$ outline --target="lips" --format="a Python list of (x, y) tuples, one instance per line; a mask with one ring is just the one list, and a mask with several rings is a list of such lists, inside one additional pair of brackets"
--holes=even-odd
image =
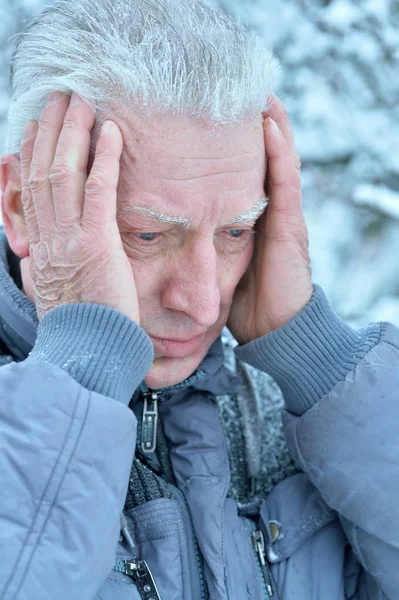
[(181, 343), (185, 343), (194, 340), (192, 339), (196, 339), (202, 335), (204, 334), (199, 334), (195, 336), (191, 336), (188, 338), (162, 338), (154, 336), (152, 336), (153, 338), (154, 339), (162, 341), (177, 342)]
[(154, 346), (155, 351), (161, 356), (175, 358), (183, 358), (195, 352), (200, 346), (203, 340), (205, 333), (202, 333), (197, 336), (186, 339), (169, 339), (150, 336)]

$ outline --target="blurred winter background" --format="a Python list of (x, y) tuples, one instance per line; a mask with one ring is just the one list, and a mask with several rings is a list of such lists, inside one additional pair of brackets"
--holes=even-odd
[[(282, 84), (277, 92), (286, 105), (292, 121), (303, 166), (302, 172), (304, 203), (309, 231), (314, 281), (322, 285), (334, 307), (343, 318), (356, 325), (361, 325), (371, 320), (388, 320), (399, 324), (399, 0), (207, 0), (210, 4), (220, 7), (257, 31), (280, 59), (283, 70)], [(8, 64), (13, 45), (13, 35), (23, 29), (26, 20), (37, 14), (45, 5), (41, 0), (0, 0), (0, 153), (3, 148), (9, 97)]]

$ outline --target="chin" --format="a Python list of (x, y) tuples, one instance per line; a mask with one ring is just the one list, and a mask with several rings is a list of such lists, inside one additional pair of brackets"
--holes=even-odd
[(145, 384), (151, 389), (158, 389), (172, 386), (185, 380), (196, 370), (206, 355), (210, 347), (217, 338), (220, 332), (218, 333), (213, 332), (213, 335), (207, 335), (201, 347), (194, 353), (183, 358), (175, 358), (162, 356), (155, 358), (151, 367), (144, 380)]

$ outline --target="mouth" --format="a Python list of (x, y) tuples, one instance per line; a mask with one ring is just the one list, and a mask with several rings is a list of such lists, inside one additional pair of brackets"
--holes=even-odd
[(200, 346), (205, 335), (205, 332), (195, 337), (184, 339), (174, 339), (160, 338), (149, 335), (154, 345), (155, 352), (161, 356), (175, 358), (183, 358), (195, 352)]

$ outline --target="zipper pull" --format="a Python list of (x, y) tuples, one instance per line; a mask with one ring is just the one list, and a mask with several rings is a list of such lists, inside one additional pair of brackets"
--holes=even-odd
[(155, 452), (156, 447), (158, 412), (158, 395), (155, 391), (144, 392), (144, 403), (142, 415), (141, 447), (141, 450), (145, 453), (151, 453)]
[(267, 591), (270, 597), (274, 596), (270, 572), (267, 561), (265, 559), (265, 545), (263, 531), (257, 530), (253, 531), (251, 535), (254, 548), (256, 553), (258, 554), (265, 581)]
[(120, 527), (121, 533), (128, 545), (133, 554), (135, 553), (135, 545), (128, 529), (127, 523), (125, 517), (123, 513), (121, 513), (120, 518)]
[(142, 600), (161, 600), (159, 593), (149, 568), (145, 560), (124, 560), (125, 574), (131, 577), (136, 585)]

